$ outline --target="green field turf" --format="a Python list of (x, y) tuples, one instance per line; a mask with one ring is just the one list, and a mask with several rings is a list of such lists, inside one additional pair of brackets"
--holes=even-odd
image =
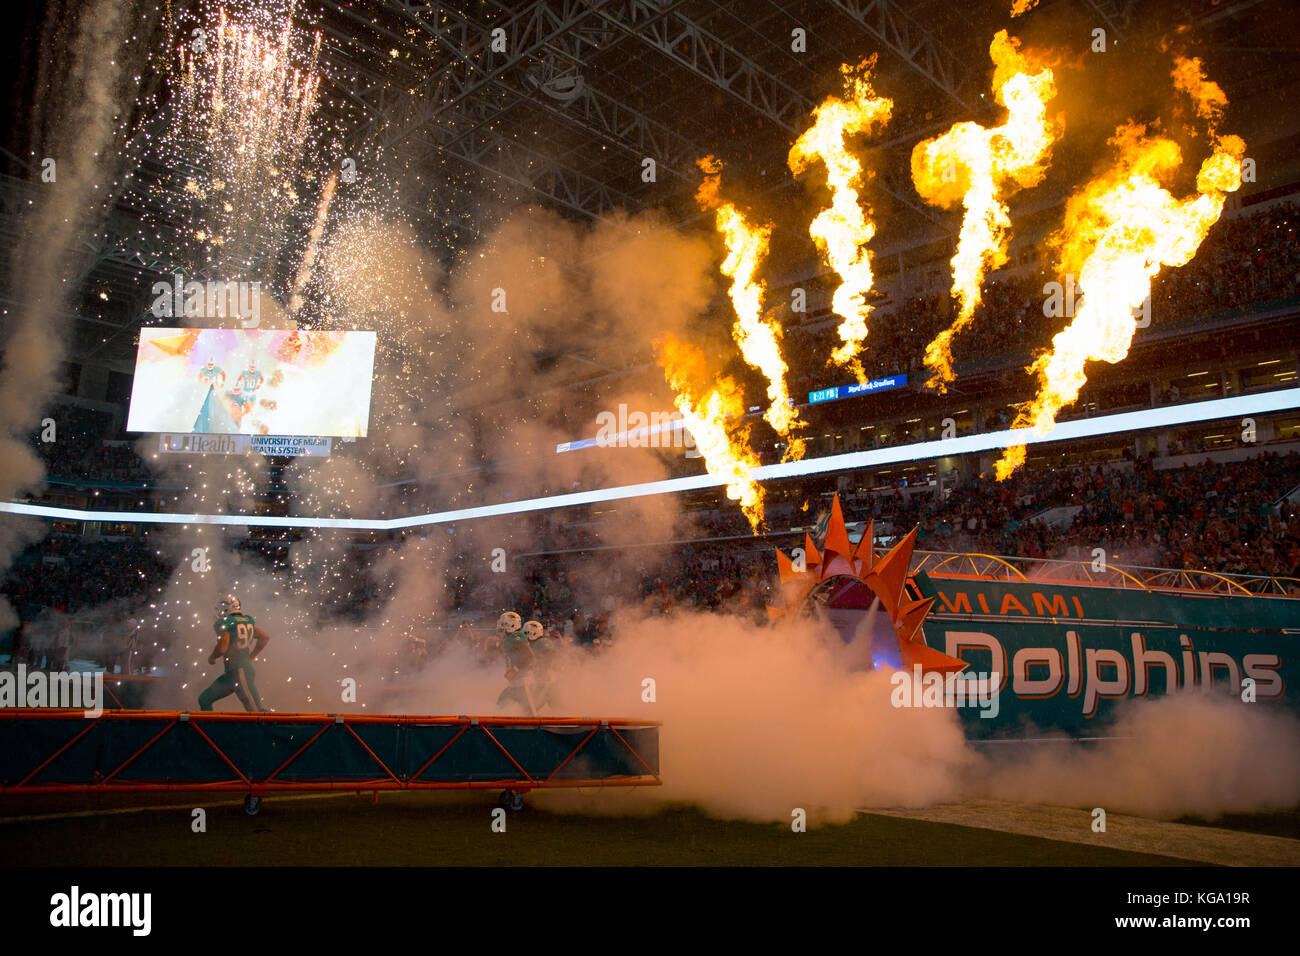
[(0, 805), (0, 851), (6, 864), (79, 866), (368, 865), (560, 865), (1011, 866), (1101, 866), (1182, 865), (1182, 860), (978, 829), (859, 813), (845, 825), (810, 827), (807, 833), (793, 833), (788, 824), (761, 824), (713, 819), (689, 807), (643, 816), (606, 816), (552, 812), (532, 806), (508, 815), (506, 833), (494, 833), (490, 828), (495, 792), (465, 794), (400, 793), (382, 795), (376, 806), (368, 795), (304, 799), (267, 797), (258, 816), (250, 817), (228, 795), (190, 804), (207, 808), (207, 833), (192, 833), (190, 813), (181, 794), (155, 795), (156, 810), (115, 812), (144, 802), (116, 797), (5, 798)]
[(1300, 809), (1287, 811), (1249, 814), (1229, 814), (1216, 821), (1207, 821), (1194, 818), (1182, 818), (1175, 822), (1193, 826), (1210, 826), (1257, 834), (1281, 837), (1294, 840), (1300, 840)]

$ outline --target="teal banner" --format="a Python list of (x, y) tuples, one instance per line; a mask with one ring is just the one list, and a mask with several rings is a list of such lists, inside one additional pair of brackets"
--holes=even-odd
[(1202, 687), (1215, 687), (1236, 695), (1252, 697), (1258, 706), (1297, 706), (1294, 692), (1296, 661), (1294, 637), (1231, 631), (1191, 631), (1168, 627), (1122, 628), (1112, 625), (1060, 625), (1036, 623), (969, 624), (964, 622), (931, 621), (924, 627), (928, 644), (970, 664), (963, 677), (987, 679), (992, 697), (967, 696), (977, 702), (959, 708), (971, 734), (977, 736), (1018, 736), (1046, 729), (1064, 730), (1079, 736), (1101, 735), (1118, 702)]
[(944, 693), (947, 705), (958, 707), (971, 737), (1019, 737), (1043, 730), (1063, 730), (1078, 737), (1103, 736), (1120, 702), (1209, 686), (1262, 706), (1300, 709), (1297, 693), (1297, 641), (1300, 637), (1300, 601), (1289, 598), (1236, 597), (1017, 582), (916, 576), (918, 590), (937, 599), (923, 627), (927, 645), (969, 663), (955, 696), (950, 688), (925, 687), (921, 675), (899, 675), (898, 695), (907, 701)]

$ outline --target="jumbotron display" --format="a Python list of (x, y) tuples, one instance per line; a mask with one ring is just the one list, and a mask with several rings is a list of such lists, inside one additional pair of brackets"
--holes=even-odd
[(367, 433), (376, 340), (375, 332), (228, 329), (147, 328), (141, 330), (127, 426), (128, 431), (197, 434), (237, 434), (299, 436), (366, 437)]

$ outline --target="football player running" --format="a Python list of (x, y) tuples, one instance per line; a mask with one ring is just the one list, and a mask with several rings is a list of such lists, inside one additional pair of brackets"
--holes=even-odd
[(238, 599), (231, 594), (217, 605), (217, 620), (213, 627), (218, 635), (218, 642), (208, 660), (209, 664), (215, 664), (218, 659), (224, 659), (224, 672), (199, 697), (200, 710), (210, 711), (214, 702), (232, 694), (236, 694), (247, 712), (259, 712), (264, 710), (255, 682), (255, 673), (252, 663), (270, 640), (269, 636), (257, 626), (250, 615), (243, 613)]
[(529, 716), (535, 712), (529, 693), (530, 671), (535, 662), (528, 638), (523, 630), (523, 623), (519, 614), (513, 611), (507, 611), (500, 616), (497, 623), (497, 630), (508, 665), (505, 675), (508, 683), (498, 699), (499, 708), (512, 700), (517, 702)]
[(532, 702), (538, 709), (547, 704), (551, 695), (553, 665), (556, 648), (551, 640), (545, 636), (544, 626), (536, 620), (530, 620), (523, 625), (523, 631), (529, 642), (529, 647), (534, 659), (532, 670)]

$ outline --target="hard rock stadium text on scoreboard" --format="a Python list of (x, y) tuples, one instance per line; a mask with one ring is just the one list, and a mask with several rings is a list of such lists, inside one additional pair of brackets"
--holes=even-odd
[(850, 385), (830, 387), (810, 392), (808, 399), (809, 404), (831, 401), (866, 393), (904, 387), (908, 384), (908, 378), (906, 374), (899, 374), (862, 383), (855, 383)]

